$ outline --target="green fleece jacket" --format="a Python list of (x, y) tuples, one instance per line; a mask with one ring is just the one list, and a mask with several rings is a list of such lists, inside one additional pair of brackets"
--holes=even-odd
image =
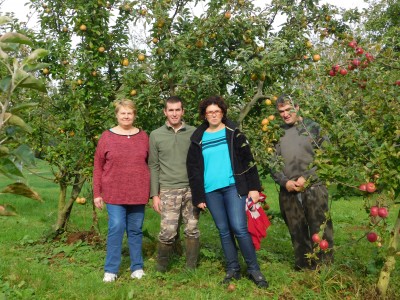
[(183, 123), (181, 128), (176, 133), (173, 128), (166, 123), (166, 124), (151, 132), (150, 136), (149, 155), (149, 166), (151, 174), (151, 180), (150, 197), (158, 195), (161, 188), (184, 188), (189, 186), (186, 164), (187, 154), (190, 143), (190, 137), (196, 128), (187, 124)]

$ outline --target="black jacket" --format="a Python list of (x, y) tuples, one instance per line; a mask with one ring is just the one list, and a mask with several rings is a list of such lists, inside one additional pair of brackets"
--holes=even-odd
[[(232, 167), (238, 192), (242, 196), (247, 195), (250, 190), (254, 190), (261, 191), (261, 185), (257, 170), (250, 148), (250, 146), (244, 134), (240, 132), (236, 125), (228, 119), (225, 124), (226, 126), (226, 135)], [(192, 194), (192, 200), (194, 207), (201, 203), (205, 202), (204, 173), (204, 160), (203, 160), (201, 140), (204, 132), (208, 127), (208, 123), (202, 123), (195, 131), (191, 137), (191, 142), (188, 153), (187, 160), (187, 168), (190, 186)]]

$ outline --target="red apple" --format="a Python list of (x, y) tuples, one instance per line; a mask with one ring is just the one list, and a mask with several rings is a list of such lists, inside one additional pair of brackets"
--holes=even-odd
[(375, 232), (371, 232), (367, 234), (367, 237), (368, 241), (372, 243), (373, 242), (377, 241), (378, 237), (378, 236)]
[(400, 80), (396, 80), (395, 85), (396, 85), (400, 86)]
[(360, 191), (367, 191), (367, 185), (364, 183), (360, 185), (359, 188)]
[(358, 55), (362, 55), (364, 52), (364, 50), (360, 47), (358, 47), (354, 50), (356, 50), (356, 54)]
[(374, 183), (372, 182), (368, 182), (366, 185), (366, 191), (370, 193), (372, 193), (376, 191), (376, 187)]
[(343, 69), (340, 70), (340, 74), (344, 76), (347, 75), (348, 71), (347, 70), (343, 68)]
[(361, 64), (361, 61), (358, 59), (354, 59), (352, 62), (353, 65), (357, 67)]
[(325, 250), (328, 249), (329, 244), (328, 243), (326, 240), (322, 240), (319, 244), (319, 246), (321, 250)]
[(334, 72), (338, 72), (340, 69), (340, 65), (334, 65), (332, 68), (333, 71), (334, 69)]
[(316, 233), (312, 235), (312, 239), (314, 243), (319, 243), (321, 240), (319, 235), (317, 234), (319, 233)]
[(355, 49), (357, 47), (357, 43), (354, 39), (353, 41), (349, 42), (348, 46)]
[(334, 77), (336, 74), (334, 70), (330, 70), (329, 73), (330, 76)]
[(367, 52), (365, 55), (367, 60), (369, 61), (373, 61), (374, 59), (373, 55), (372, 54)]
[(388, 215), (388, 211), (385, 207), (381, 207), (380, 209), (379, 207), (378, 213), (379, 217), (384, 218), (386, 218)]
[(372, 206), (370, 209), (370, 216), (371, 216), (375, 217), (379, 215), (378, 214), (379, 208), (376, 206)]

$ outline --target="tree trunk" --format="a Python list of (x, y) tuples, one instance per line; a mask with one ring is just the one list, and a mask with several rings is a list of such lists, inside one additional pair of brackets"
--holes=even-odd
[(395, 257), (396, 255), (400, 240), (399, 235), (400, 237), (400, 210), (399, 210), (396, 222), (392, 231), (390, 235), (390, 239), (385, 263), (381, 270), (379, 278), (376, 289), (381, 298), (385, 298), (389, 284), (391, 272), (395, 269), (396, 259)]
[(67, 196), (67, 191), (68, 185), (64, 182), (60, 182), (60, 191), (58, 207), (58, 215), (56, 224), (54, 229), (57, 234), (61, 233), (66, 230), (66, 229), (73, 205), (81, 190), (85, 181), (80, 175), (76, 175), (75, 178), (70, 197), (66, 202)]

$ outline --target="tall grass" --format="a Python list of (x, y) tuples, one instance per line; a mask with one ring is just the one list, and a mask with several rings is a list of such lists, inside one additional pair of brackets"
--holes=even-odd
[[(126, 242), (124, 242), (122, 262), (118, 281), (111, 284), (104, 284), (102, 280), (105, 251), (105, 240), (107, 229), (107, 211), (98, 211), (99, 221), (99, 239), (92, 241), (79, 240), (74, 243), (68, 243), (71, 233), (87, 232), (92, 224), (92, 206), (90, 200), (84, 205), (74, 205), (71, 219), (68, 225), (68, 232), (56, 241), (42, 243), (42, 238), (56, 221), (57, 213), (58, 185), (42, 177), (52, 178), (44, 162), (40, 162), (36, 171), (43, 177), (35, 176), (27, 172), (28, 183), (43, 196), (44, 203), (10, 195), (0, 195), (0, 205), (11, 204), (16, 208), (18, 215), (13, 217), (0, 217), (0, 299), (182, 299), (376, 299), (374, 286), (385, 256), (385, 236), (383, 236), (383, 247), (378, 247), (376, 243), (370, 243), (362, 236), (368, 229), (368, 221), (362, 197), (358, 197), (332, 202), (332, 212), (335, 234), (335, 261), (333, 265), (321, 267), (318, 271), (294, 272), (293, 267), (293, 252), (287, 228), (279, 215), (279, 208), (277, 198), (277, 189), (269, 178), (264, 183), (270, 209), (268, 213), (272, 218), (272, 225), (258, 255), (261, 268), (271, 286), (265, 290), (257, 289), (254, 284), (245, 278), (235, 283), (235, 291), (229, 291), (220, 283), (224, 275), (224, 263), (217, 230), (209, 213), (202, 214), (200, 219), (201, 239), (201, 254), (199, 267), (194, 271), (185, 270), (185, 257), (176, 257), (172, 260), (169, 273), (162, 274), (155, 272), (157, 235), (159, 230), (159, 216), (148, 206), (146, 210), (144, 229), (146, 233), (143, 246), (146, 276), (141, 280), (131, 280), (129, 269), (129, 256)], [(387, 299), (400, 299), (400, 266), (398, 262), (393, 274)], [(393, 224), (394, 211), (400, 209), (398, 205), (391, 209), (388, 231)], [(86, 187), (81, 195), (90, 199), (90, 188)], [(4, 186), (8, 181), (0, 179), (0, 185)]]

